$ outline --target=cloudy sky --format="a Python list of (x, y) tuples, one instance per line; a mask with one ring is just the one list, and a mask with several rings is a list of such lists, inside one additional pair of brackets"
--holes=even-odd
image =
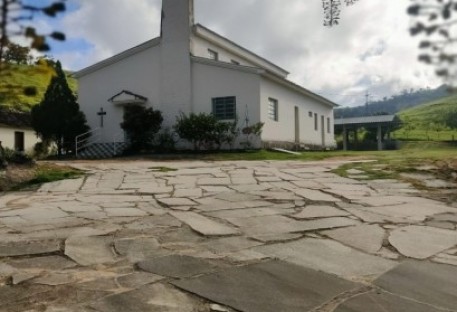
[[(279, 65), (291, 72), (290, 79), (345, 106), (364, 104), (366, 91), (370, 91), (372, 101), (397, 93), (406, 88), (434, 87), (440, 84), (430, 68), (417, 62), (418, 40), (409, 36), (408, 27), (411, 22), (405, 11), (410, 0), (361, 0), (354, 6), (342, 8), (341, 23), (338, 27), (330, 28), (323, 27), (322, 0), (195, 0), (196, 10), (196, 21)], [(53, 20), (37, 18), (35, 22), (44, 30), (58, 29), (66, 33), (68, 40), (63, 43), (52, 44), (52, 55), (61, 61), (66, 69), (78, 70), (159, 35), (161, 0), (68, 0), (69, 8), (63, 16)], [(45, 3), (50, 1), (36, 0)]]

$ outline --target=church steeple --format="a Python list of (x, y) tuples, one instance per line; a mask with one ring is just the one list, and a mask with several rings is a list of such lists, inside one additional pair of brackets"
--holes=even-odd
[(192, 27), (194, 23), (194, 0), (162, 0), (161, 51), (161, 60), (160, 64), (161, 68), (161, 106), (166, 107), (170, 112), (170, 124), (175, 121), (175, 116), (178, 116), (181, 112), (186, 113), (190, 112), (192, 108), (191, 51), (191, 41)]
[(194, 0), (162, 0), (162, 4), (161, 37), (165, 40), (169, 40), (173, 41), (183, 39), (187, 36), (187, 38), (189, 37), (191, 28), (194, 24)]

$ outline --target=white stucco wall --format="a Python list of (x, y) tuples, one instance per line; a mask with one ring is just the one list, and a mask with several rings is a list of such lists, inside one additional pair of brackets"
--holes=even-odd
[(260, 76), (254, 73), (245, 72), (235, 69), (223, 68), (216, 66), (197, 63), (194, 62), (192, 68), (193, 90), (193, 112), (199, 112), (212, 113), (212, 98), (219, 97), (236, 96), (236, 111), (239, 121), (240, 128), (245, 127), (246, 108), (248, 109), (248, 113), (250, 124), (256, 123), (260, 121), (260, 108), (258, 104), (260, 100)]
[(123, 118), (123, 106), (117, 106), (107, 100), (124, 89), (148, 98), (147, 105), (163, 111), (164, 107), (160, 106), (161, 102), (160, 93), (160, 48), (157, 46), (148, 49), (103, 68), (85, 75), (78, 79), (79, 89), (78, 100), (82, 110), (86, 115), (89, 126), (94, 129), (100, 126), (100, 118), (97, 114), (101, 107), (107, 112), (104, 121), (103, 135), (102, 140), (106, 142), (112, 142), (115, 135), (122, 133), (120, 126)]
[[(261, 82), (261, 119), (265, 124), (262, 136), (262, 141), (287, 142), (295, 143), (295, 108), (297, 105), (299, 112), (299, 116), (300, 142), (308, 145), (322, 145), (322, 128), (321, 117), (324, 116), (324, 127), (325, 145), (330, 148), (334, 145), (333, 122), (333, 110), (332, 108), (296, 91), (272, 81), (266, 78), (262, 77)], [(278, 102), (278, 122), (269, 119), (268, 112), (269, 98), (275, 98)], [(315, 112), (318, 114), (318, 131), (315, 130), (314, 117)], [(330, 118), (330, 133), (327, 132), (327, 118)], [(309, 112), (312, 112), (313, 117), (309, 117)]]
[(240, 65), (249, 66), (255, 66), (253, 63), (244, 58), (240, 56), (230, 52), (202, 38), (193, 35), (191, 42), (191, 50), (193, 55), (198, 57), (209, 58), (208, 49), (210, 49), (218, 53), (219, 61), (224, 62), (231, 63), (232, 60), (236, 61), (240, 63)]
[(24, 149), (27, 153), (27, 151), (32, 151), (35, 144), (39, 142), (40, 140), (32, 129), (23, 129), (0, 125), (0, 141), (2, 142), (2, 146), (7, 148), (14, 149), (15, 147), (15, 133), (16, 131), (24, 133)]

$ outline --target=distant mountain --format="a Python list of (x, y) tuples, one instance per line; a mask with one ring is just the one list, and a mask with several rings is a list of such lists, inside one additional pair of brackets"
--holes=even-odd
[(356, 107), (336, 109), (334, 113), (335, 118), (345, 118), (354, 117), (369, 116), (381, 113), (395, 114), (403, 110), (410, 108), (429, 102), (440, 99), (449, 95), (447, 86), (445, 85), (435, 89), (404, 90), (401, 95), (395, 95), (389, 98), (385, 97), (383, 100), (370, 103), (366, 107), (365, 105)]

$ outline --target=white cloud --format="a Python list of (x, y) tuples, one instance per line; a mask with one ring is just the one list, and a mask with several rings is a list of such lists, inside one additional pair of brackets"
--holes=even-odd
[[(409, 21), (406, 11), (409, 0), (360, 0), (356, 5), (343, 9), (340, 26), (326, 29), (322, 24), (322, 8), (320, 0), (196, 0), (196, 21), (208, 27), (285, 68), (291, 72), (290, 79), (314, 91), (321, 93), (342, 104), (349, 105), (361, 104), (364, 100), (363, 91), (368, 90), (380, 98), (406, 89), (439, 85), (432, 69), (417, 62), (417, 39), (411, 38), (408, 31)], [(93, 45), (93, 49), (80, 55), (78, 51), (70, 51), (61, 55), (64, 62), (74, 69), (83, 67), (157, 36), (160, 28), (160, 0), (72, 0), (80, 2), (80, 9), (69, 14), (64, 20), (64, 30), (69, 37), (83, 38)], [(360, 93), (360, 96), (339, 96), (349, 94)]]

